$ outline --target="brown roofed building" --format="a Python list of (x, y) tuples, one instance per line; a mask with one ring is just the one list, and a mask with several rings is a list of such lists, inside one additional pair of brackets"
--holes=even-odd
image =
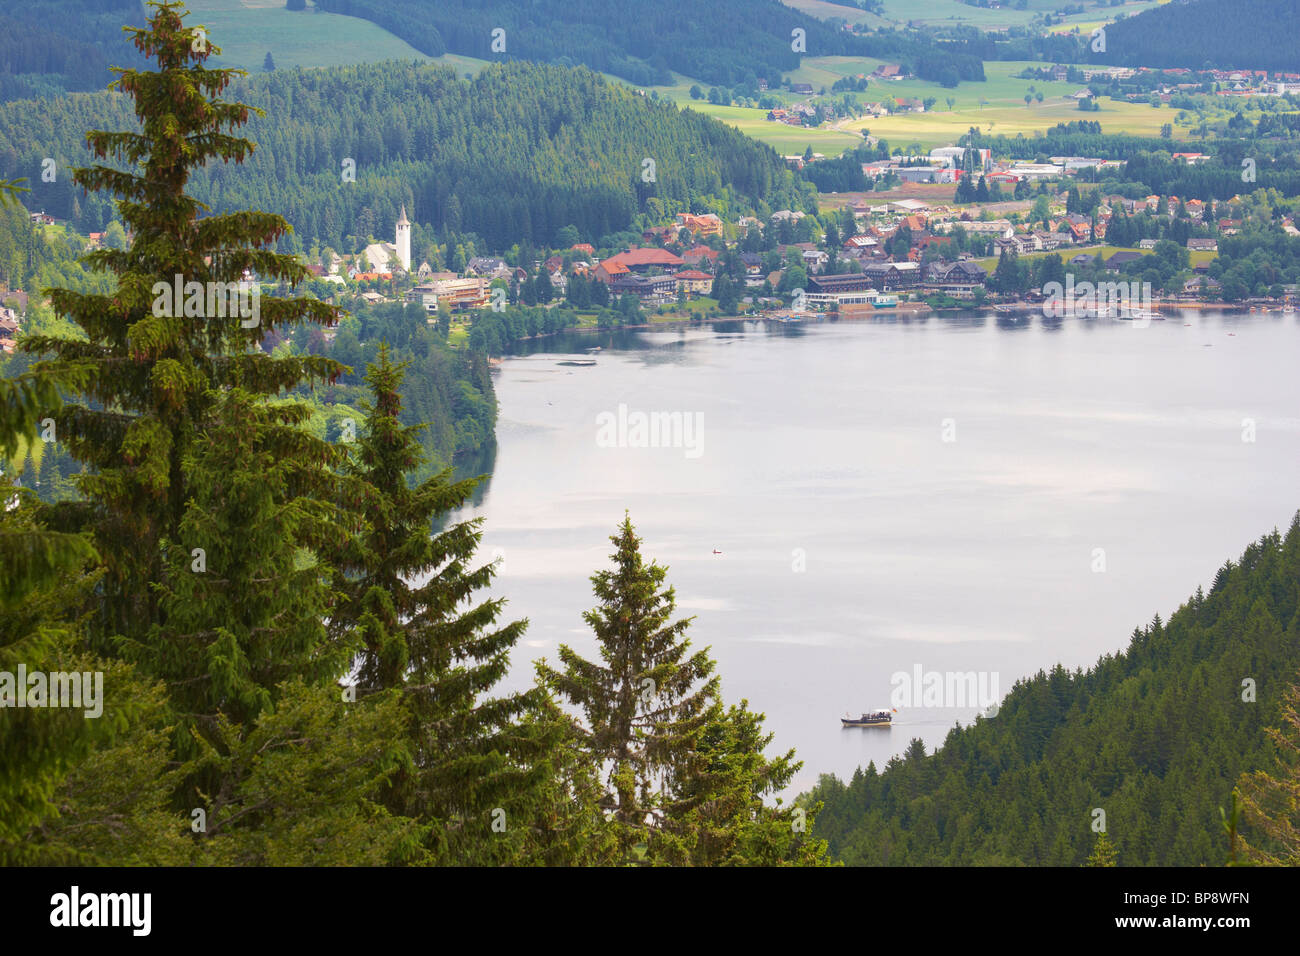
[(601, 264), (616, 262), (635, 272), (645, 272), (652, 268), (675, 269), (685, 264), (683, 259), (664, 249), (643, 247), (629, 250), (610, 257)]

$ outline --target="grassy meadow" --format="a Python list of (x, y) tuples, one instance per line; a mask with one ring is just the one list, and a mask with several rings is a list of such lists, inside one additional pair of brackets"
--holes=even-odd
[(1112, 21), (1122, 14), (1132, 16), (1167, 0), (1134, 0), (1113, 7), (1105, 0), (1029, 0), (1025, 10), (1015, 9), (1012, 0), (1007, 0), (997, 9), (973, 6), (954, 0), (883, 0), (884, 16), (867, 13), (847, 0), (843, 4), (823, 0), (781, 0), (785, 5), (821, 20), (839, 19), (873, 28), (883, 27), (906, 27), (909, 23), (931, 27), (971, 26), (983, 30), (1004, 30), (1011, 27), (1026, 27), (1038, 15), (1083, 3), (1084, 12), (1066, 17), (1063, 25), (1053, 30), (1070, 30)]
[(323, 67), (397, 59), (440, 62), (455, 66), (460, 73), (476, 72), (483, 61), (454, 55), (432, 58), (426, 56), (404, 41), (373, 23), (357, 18), (319, 12), (310, 0), (305, 11), (292, 12), (285, 9), (284, 0), (188, 0), (191, 16), (187, 22), (206, 26), (213, 41), (223, 52), (215, 61), (217, 66), (242, 68), (252, 73), (261, 72), (266, 54), (270, 52), (277, 68)]
[[(1081, 88), (1077, 83), (1023, 80), (1014, 75), (1035, 64), (1025, 61), (986, 61), (986, 82), (964, 82), (952, 90), (922, 79), (871, 83), (866, 92), (850, 94), (863, 105), (893, 99), (936, 99), (930, 112), (902, 113), (843, 121), (813, 129), (788, 126), (766, 120), (766, 110), (718, 105), (690, 98), (691, 78), (677, 76), (672, 86), (650, 87), (660, 95), (727, 123), (785, 155), (802, 152), (806, 146), (831, 158), (861, 142), (863, 129), (895, 146), (907, 147), (915, 142), (926, 149), (953, 144), (973, 126), (993, 135), (1030, 135), (1078, 118), (1099, 121), (1106, 132), (1158, 136), (1161, 125), (1174, 122), (1175, 110), (1143, 104), (1121, 103), (1102, 98), (1099, 111), (1083, 113), (1069, 96)], [(829, 92), (836, 79), (870, 74), (883, 60), (849, 57), (805, 57), (799, 69), (787, 75), (795, 82), (806, 82), (838, 101), (843, 94)], [(1031, 86), (1045, 95), (1043, 101), (1026, 105), (1023, 98)], [(803, 98), (773, 90), (773, 95), (787, 104)], [(1174, 137), (1186, 138), (1187, 129), (1175, 127)]]

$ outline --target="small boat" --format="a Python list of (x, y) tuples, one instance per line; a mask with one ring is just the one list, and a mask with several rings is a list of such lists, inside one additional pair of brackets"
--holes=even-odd
[(1159, 312), (1154, 310), (1137, 309), (1123, 311), (1119, 314), (1118, 318), (1126, 320), (1142, 320), (1149, 321), (1164, 320), (1164, 316)]
[(563, 361), (559, 361), (557, 364), (561, 366), (582, 367), (591, 367), (597, 364), (595, 360), (567, 360)]
[(876, 710), (863, 713), (860, 718), (854, 718), (847, 715), (841, 718), (842, 727), (891, 726), (892, 714), (891, 710)]

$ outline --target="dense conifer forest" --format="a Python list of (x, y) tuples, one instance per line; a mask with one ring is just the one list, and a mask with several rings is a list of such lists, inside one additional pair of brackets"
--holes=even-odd
[(755, 84), (760, 77), (775, 87), (781, 74), (798, 68), (801, 56), (854, 55), (899, 58), (921, 77), (947, 82), (985, 79), (980, 54), (993, 48), (976, 37), (940, 44), (919, 33), (886, 31), (869, 37), (848, 33), (774, 0), (712, 0), (706, 6), (686, 0), (670, 0), (630, 7), (613, 0), (536, 0), (527, 4), (469, 0), (319, 0), (321, 9), (371, 20), (432, 57), (448, 52), (488, 59), (518, 58), (569, 65), (580, 64), (645, 85), (671, 85), (672, 71), (717, 85)]
[[(1087, 44), (1090, 62), (1117, 65), (1196, 69), (1217, 68), (1300, 72), (1300, 7), (1291, 0), (1192, 0), (1161, 5), (1106, 26), (1105, 50), (1095, 51)], [(1279, 42), (1260, 42), (1262, 25)]]
[[(328, 69), (283, 71), (233, 82), (233, 94), (265, 114), (252, 116), (248, 133), (260, 147), (245, 165), (217, 164), (194, 172), (193, 194), (216, 209), (277, 208), (296, 226), (284, 249), (303, 252), (313, 241), (343, 249), (346, 237), (390, 236), (402, 203), (415, 221), (441, 235), (473, 231), (481, 237), (480, 252), (505, 249), (516, 243), (551, 244), (564, 226), (574, 226), (586, 242), (626, 229), (645, 203), (659, 210), (717, 211), (731, 219), (746, 212), (805, 207), (809, 194), (773, 150), (699, 113), (640, 96), (589, 71), (520, 62), (489, 67), (469, 81), (447, 67), (392, 63)], [(0, 178), (27, 176), (32, 193), (25, 201), (87, 231), (99, 231), (114, 215), (104, 197), (84, 197), (66, 174), (46, 183), (38, 175), (47, 156), (64, 169), (87, 159), (80, 131), (92, 127), (130, 129), (134, 122), (127, 99), (119, 94), (99, 93), (3, 105), (0, 116)]]
[(139, 66), (144, 62), (137, 52), (122, 42), (121, 26), (143, 24), (145, 11), (139, 0), (33, 0), (5, 4), (0, 14), (0, 101), (71, 91), (99, 90), (111, 77), (108, 66)]

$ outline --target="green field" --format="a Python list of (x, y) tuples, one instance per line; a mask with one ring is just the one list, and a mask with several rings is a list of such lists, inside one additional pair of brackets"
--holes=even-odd
[[(787, 156), (808, 147), (831, 158), (862, 141), (862, 128), (893, 146), (921, 145), (924, 149), (953, 144), (973, 126), (995, 135), (1032, 134), (1072, 120), (1086, 119), (1100, 122), (1106, 132), (1157, 136), (1161, 125), (1174, 122), (1175, 110), (1101, 99), (1099, 111), (1083, 113), (1068, 96), (1081, 87), (1075, 83), (1023, 80), (1013, 76), (1034, 63), (1018, 61), (991, 61), (985, 63), (986, 82), (964, 82), (952, 90), (933, 82), (914, 80), (880, 83), (872, 81), (866, 92), (851, 94), (861, 103), (876, 103), (895, 98), (936, 99), (933, 109), (925, 113), (907, 113), (845, 121), (815, 129), (788, 126), (766, 120), (766, 110), (712, 104), (690, 98), (691, 78), (678, 76), (673, 86), (651, 87), (658, 95), (727, 123)], [(792, 81), (811, 83), (816, 91), (826, 88), (828, 97), (838, 100), (843, 94), (830, 94), (832, 83), (846, 76), (868, 75), (883, 61), (867, 58), (841, 57), (805, 57), (799, 69), (787, 75)], [(1044, 94), (1044, 102), (1026, 106), (1023, 99), (1030, 86)], [(786, 104), (803, 98), (776, 90), (772, 94)], [(1188, 129), (1175, 127), (1173, 136), (1186, 139)], [(946, 99), (955, 100), (950, 111)]]
[(1135, 0), (1113, 7), (1105, 0), (1029, 0), (1026, 10), (1014, 9), (1012, 2), (1008, 0), (998, 9), (973, 6), (954, 0), (884, 0), (884, 17), (868, 13), (848, 2), (836, 3), (825, 0), (781, 0), (785, 5), (822, 20), (838, 19), (871, 27), (899, 27), (911, 24), (939, 27), (971, 26), (984, 30), (1002, 30), (1012, 27), (1026, 27), (1038, 15), (1082, 3), (1085, 7), (1083, 13), (1068, 16), (1063, 27), (1053, 27), (1053, 31), (1088, 24), (1089, 31), (1092, 25), (1115, 20), (1121, 13), (1131, 16), (1168, 0)]
[[(214, 62), (221, 67), (239, 67), (254, 73), (261, 72), (266, 55), (270, 51), (277, 68), (302, 67), (323, 67), (397, 59), (427, 61), (431, 59), (400, 39), (375, 24), (356, 18), (318, 12), (310, 1), (306, 11), (292, 12), (284, 9), (284, 0), (190, 0), (187, 24), (207, 26), (210, 39), (223, 52)], [(459, 73), (476, 72), (483, 61), (447, 54), (432, 61), (454, 65)]]
[[(868, 128), (873, 136), (886, 139), (894, 146), (917, 142), (926, 147), (951, 144), (973, 126), (993, 135), (1029, 135), (1063, 122), (1082, 119), (1100, 122), (1105, 132), (1157, 136), (1162, 124), (1172, 123), (1177, 111), (1143, 104), (1121, 103), (1102, 98), (1098, 112), (1081, 113), (1075, 100), (1066, 98), (1081, 88), (1077, 83), (1023, 80), (1013, 76), (1034, 63), (1014, 61), (985, 62), (986, 83), (962, 83), (956, 90), (947, 90), (934, 83), (910, 79), (874, 87), (862, 97), (869, 103), (887, 97), (924, 99), (932, 96), (937, 99), (931, 112), (899, 114), (848, 123), (846, 129)], [(852, 63), (834, 62), (851, 58), (827, 58), (821, 63), (806, 61), (795, 77), (813, 83), (798, 73), (823, 74), (840, 70), (863, 72)], [(1044, 100), (1027, 106), (1023, 99), (1030, 86), (1044, 94)], [(946, 98), (955, 100), (950, 111)], [(1176, 137), (1186, 132), (1175, 130)]]

